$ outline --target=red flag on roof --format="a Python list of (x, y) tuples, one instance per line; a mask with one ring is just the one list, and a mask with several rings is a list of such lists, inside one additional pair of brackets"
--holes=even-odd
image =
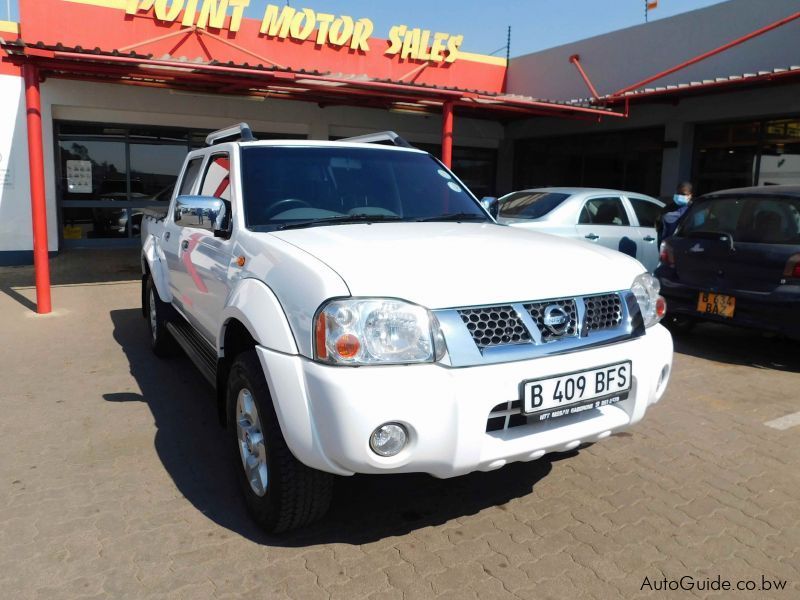
[(647, 10), (653, 10), (657, 8), (658, 4), (658, 0), (646, 0), (646, 6)]

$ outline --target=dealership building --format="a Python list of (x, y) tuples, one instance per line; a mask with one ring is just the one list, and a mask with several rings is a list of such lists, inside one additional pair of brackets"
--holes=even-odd
[(738, 186), (800, 183), (800, 2), (796, 0), (730, 0), (702, 9), (511, 59), (469, 53), (470, 40), (455, 32), (421, 30), (412, 23), (377, 32), (368, 15), (329, 15), (305, 6), (268, 5), (262, 19), (242, 18), (250, 0), (19, 0), (20, 23), (0, 21), (0, 265), (37, 263), (37, 274), (46, 271), (47, 255), (73, 248), (136, 246), (142, 209), (167, 203), (186, 152), (203, 144), (207, 132), (246, 120), (260, 138), (334, 139), (391, 129), (419, 147), (437, 154), (480, 196), (496, 196), (521, 188), (557, 185), (610, 187), (669, 197), (679, 180), (693, 180), (699, 193)]

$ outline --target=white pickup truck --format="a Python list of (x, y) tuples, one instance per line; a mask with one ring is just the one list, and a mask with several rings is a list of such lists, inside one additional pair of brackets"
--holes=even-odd
[(156, 355), (166, 355), (180, 345), (216, 389), (220, 421), (227, 427), (243, 492), (254, 517), (266, 530), (278, 532), (301, 526), (323, 516), (330, 502), (333, 475), (423, 472), (442, 478), (498, 468), (513, 461), (528, 461), (602, 439), (635, 423), (663, 395), (670, 376), (673, 349), (670, 334), (659, 323), (666, 309), (657, 282), (636, 260), (602, 247), (498, 225), (459, 179), (439, 161), (390, 132), (335, 142), (254, 140), (247, 125), (210, 134), (207, 148), (189, 153), (166, 214), (148, 214), (142, 224), (143, 309)]

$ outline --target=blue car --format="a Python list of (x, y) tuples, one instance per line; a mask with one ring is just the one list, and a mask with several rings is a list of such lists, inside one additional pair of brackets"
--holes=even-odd
[(699, 321), (712, 321), (785, 334), (791, 338), (800, 339), (800, 186), (766, 186), (726, 190), (705, 195), (695, 200), (685, 215), (674, 236), (662, 242), (660, 253), (660, 262), (655, 274), (661, 282), (661, 293), (667, 299), (669, 319), (677, 325), (689, 326)]

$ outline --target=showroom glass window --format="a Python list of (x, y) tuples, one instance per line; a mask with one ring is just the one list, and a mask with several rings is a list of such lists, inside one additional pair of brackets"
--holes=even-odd
[(796, 185), (800, 184), (800, 118), (790, 119), (773, 120), (765, 122), (763, 128), (764, 134), (761, 148), (758, 175), (758, 185), (770, 185), (787, 184)]
[(646, 129), (540, 138), (523, 139), (516, 142), (514, 156), (514, 189), (569, 186), (593, 187), (629, 190), (654, 196), (660, 194), (662, 162), (664, 143), (664, 127)]
[(695, 140), (693, 174), (697, 193), (706, 193), (718, 190), (756, 185), (800, 184), (800, 117), (767, 120), (706, 124), (698, 125), (695, 130)]
[[(57, 122), (55, 126), (57, 156), (56, 161), (61, 234), (65, 247), (138, 245), (143, 213), (147, 207), (164, 207), (171, 199), (178, 176), (188, 151), (203, 147), (208, 131), (180, 128), (71, 122)], [(258, 139), (295, 138), (304, 136), (257, 133)]]
[[(452, 158), (452, 170), (460, 180), (464, 183), (477, 198), (496, 195), (497, 149), (461, 146), (455, 145), (453, 149)], [(441, 144), (413, 143), (415, 147), (424, 150), (441, 159)]]
[(189, 131), (184, 129), (60, 122), (56, 124), (58, 194), (64, 246), (132, 245), (138, 243), (144, 209), (151, 206), (163, 206), (170, 201), (176, 180), (190, 147)]
[(189, 149), (188, 142), (188, 131), (150, 130), (143, 128), (130, 129), (130, 141), (129, 146), (131, 177), (130, 198), (142, 198), (152, 201), (169, 202), (178, 176)]

